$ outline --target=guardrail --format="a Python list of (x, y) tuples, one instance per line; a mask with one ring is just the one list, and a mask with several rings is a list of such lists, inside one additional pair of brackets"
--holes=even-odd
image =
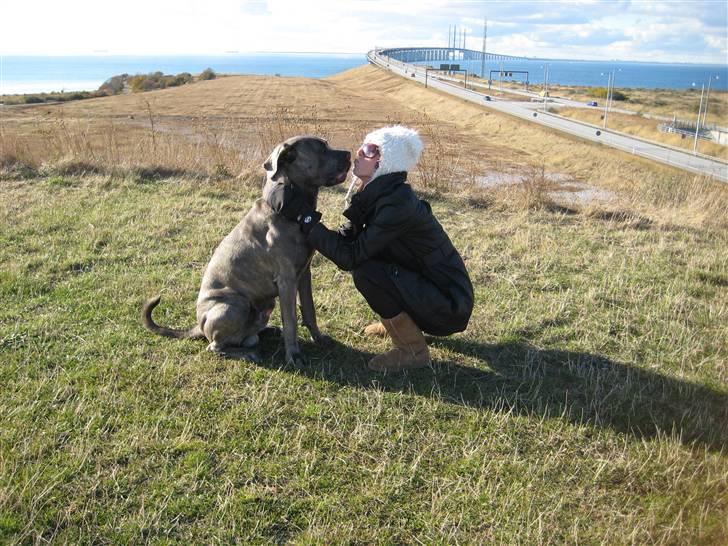
[[(665, 133), (678, 134), (695, 139), (696, 129), (687, 129), (674, 126), (670, 124), (663, 123), (658, 125), (658, 131)], [(713, 141), (714, 139), (711, 133), (700, 130), (697, 135), (698, 138), (704, 140)]]

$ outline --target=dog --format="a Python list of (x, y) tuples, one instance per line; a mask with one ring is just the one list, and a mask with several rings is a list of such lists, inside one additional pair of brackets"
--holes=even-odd
[[(267, 325), (275, 304), (275, 298), (279, 296), (286, 360), (290, 364), (305, 365), (306, 360), (297, 343), (296, 312), (296, 298), (297, 292), (303, 321), (315, 342), (325, 344), (331, 340), (318, 329), (313, 303), (310, 264), (314, 251), (307, 243), (297, 223), (277, 214), (265, 199), (259, 198), (242, 220), (218, 246), (205, 270), (196, 304), (197, 325), (187, 330), (177, 330), (157, 325), (152, 318), (152, 311), (160, 303), (160, 295), (143, 304), (142, 320), (145, 327), (153, 333), (172, 338), (206, 338), (209, 343), (207, 349), (223, 356), (260, 362), (261, 357), (257, 347), (259, 335), (270, 330)], [(351, 166), (351, 152), (331, 148), (325, 140), (311, 136), (296, 136), (278, 144), (263, 165), (267, 175), (263, 193), (264, 197), (278, 184), (294, 184), (314, 207), (320, 187), (337, 185), (344, 181)]]

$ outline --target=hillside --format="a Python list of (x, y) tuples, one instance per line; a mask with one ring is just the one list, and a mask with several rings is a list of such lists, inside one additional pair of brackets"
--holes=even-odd
[[(14, 139), (19, 135), (30, 144), (16, 143), (12, 145), (28, 150), (48, 148), (47, 138), (69, 141), (69, 135), (82, 132), (89, 142), (75, 144), (76, 148), (92, 148), (96, 155), (103, 154), (99, 140), (113, 132), (116, 142), (136, 143), (153, 125), (154, 131), (183, 136), (186, 142), (213, 141), (216, 146), (225, 141), (225, 148), (246, 149), (260, 159), (275, 142), (285, 136), (283, 128), (298, 132), (312, 132), (328, 137), (332, 144), (352, 149), (370, 128), (399, 121), (420, 127), (431, 152), (426, 156), (440, 166), (434, 170), (430, 164), (429, 177), (459, 178), (464, 180), (509, 181), (525, 173), (537, 173), (568, 193), (575, 189), (614, 192), (643, 212), (663, 204), (654, 200), (663, 180), (692, 180), (693, 176), (663, 166), (494, 113), (365, 65), (324, 80), (252, 76), (228, 77), (160, 91), (95, 99), (55, 106), (18, 107), (0, 111), (0, 117), (6, 138)], [(702, 201), (683, 215), (697, 214), (701, 222), (706, 208)], [(134, 150), (127, 161), (139, 161), (146, 150)], [(228, 173), (242, 168), (238, 161), (226, 168)], [(29, 157), (31, 164), (40, 161)]]
[[(0, 109), (0, 462), (0, 543), (50, 543), (557, 544), (724, 544), (728, 538), (728, 219), (727, 187), (498, 116), (366, 66), (327, 79), (232, 77), (139, 95), (103, 98), (62, 105)], [(418, 127), (427, 143), (420, 166), (408, 179), (431, 206), (464, 258), (475, 287), (476, 306), (467, 331), (447, 338), (429, 338), (433, 368), (383, 376), (366, 370), (365, 362), (389, 343), (361, 335), (373, 315), (346, 273), (318, 255), (312, 263), (313, 290), (320, 328), (334, 339), (333, 347), (318, 347), (299, 333), (309, 366), (286, 365), (280, 338), (264, 340), (262, 364), (222, 359), (205, 351), (205, 343), (155, 337), (143, 328), (138, 314), (146, 297), (163, 294), (156, 321), (175, 327), (190, 326), (202, 272), (213, 250), (260, 194), (261, 164), (275, 143), (291, 134), (314, 133), (352, 151), (367, 131), (394, 121)], [(319, 205), (328, 226), (341, 222), (342, 188), (324, 189)]]

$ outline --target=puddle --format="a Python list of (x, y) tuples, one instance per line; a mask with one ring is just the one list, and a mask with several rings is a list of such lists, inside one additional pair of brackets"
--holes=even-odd
[[(521, 174), (493, 171), (475, 178), (475, 182), (485, 187), (496, 187), (520, 184), (530, 179), (537, 179), (541, 177), (541, 173), (533, 174)], [(549, 182), (554, 182), (558, 183), (568, 181), (573, 181), (572, 177), (563, 173), (544, 173), (544, 179)]]
[[(570, 175), (563, 173), (544, 173), (543, 178), (548, 184), (548, 195), (557, 202), (569, 205), (586, 205), (593, 202), (610, 202), (616, 199), (616, 194), (610, 191), (597, 188), (577, 181)], [(475, 178), (476, 183), (487, 188), (492, 188), (522, 184), (527, 181), (541, 178), (541, 173), (520, 174), (507, 172), (492, 171)]]
[(595, 202), (607, 203), (615, 200), (617, 196), (614, 192), (597, 188), (581, 183), (570, 182), (569, 184), (555, 191), (550, 191), (549, 196), (556, 201), (564, 204), (575, 205), (586, 205)]
[(520, 175), (511, 173), (499, 172), (490, 172), (483, 176), (475, 177), (476, 183), (485, 187), (495, 187), (513, 185), (521, 183), (526, 179), (525, 175)]

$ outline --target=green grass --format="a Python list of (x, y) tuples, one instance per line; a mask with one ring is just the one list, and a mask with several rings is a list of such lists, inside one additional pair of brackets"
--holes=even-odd
[[(262, 365), (221, 359), (204, 351), (205, 343), (157, 338), (143, 329), (139, 317), (142, 300), (159, 293), (164, 297), (154, 316), (161, 325), (191, 326), (199, 280), (213, 249), (250, 206), (259, 191), (232, 180), (56, 175), (45, 178), (0, 181), (0, 543), (296, 543), (719, 544), (728, 540), (728, 369), (728, 264), (726, 231), (668, 225), (627, 214), (590, 214), (547, 208), (523, 213), (499, 205), (474, 208), (452, 196), (435, 199), (432, 206), (465, 258), (476, 288), (476, 308), (467, 333), (430, 341), (435, 368), (399, 375), (380, 376), (365, 369), (366, 360), (387, 347), (387, 342), (363, 337), (360, 329), (374, 317), (346, 274), (317, 255), (313, 266), (314, 294), (321, 329), (336, 340), (334, 347), (320, 348), (304, 340), (309, 367), (286, 367), (281, 340), (266, 340)], [(322, 199), (325, 223), (336, 226), (342, 194), (328, 189)]]

